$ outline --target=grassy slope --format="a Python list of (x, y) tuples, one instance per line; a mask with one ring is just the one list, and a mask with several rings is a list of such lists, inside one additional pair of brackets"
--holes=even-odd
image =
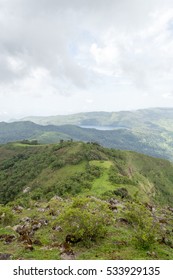
[[(120, 151), (105, 149), (97, 145), (90, 144), (66, 142), (58, 145), (35, 145), (9, 144), (0, 147), (0, 173), (1, 179), (0, 183), (1, 197), (7, 199), (2, 190), (7, 194), (11, 183), (11, 177), (13, 180), (13, 189), (18, 188), (18, 192), (14, 196), (10, 196), (11, 202), (8, 204), (11, 209), (16, 205), (21, 205), (25, 208), (19, 213), (15, 212), (15, 219), (12, 224), (22, 224), (21, 219), (27, 217), (31, 217), (36, 220), (43, 218), (48, 220), (49, 224), (40, 228), (39, 230), (35, 232), (34, 238), (41, 240), (42, 246), (34, 245), (34, 251), (27, 250), (24, 245), (17, 239), (8, 245), (2, 240), (0, 240), (0, 252), (7, 252), (12, 254), (15, 259), (19, 258), (30, 259), (57, 259), (68, 258), (68, 255), (61, 255), (60, 245), (63, 241), (64, 236), (63, 232), (56, 232), (52, 230), (55, 221), (55, 217), (50, 215), (50, 211), (61, 211), (69, 202), (73, 196), (90, 197), (94, 197), (107, 203), (112, 196), (119, 201), (118, 212), (114, 214), (117, 222), (108, 227), (108, 232), (105, 238), (93, 243), (91, 247), (87, 248), (80, 243), (71, 246), (74, 253), (74, 258), (81, 259), (171, 259), (173, 258), (173, 249), (169, 246), (165, 244), (157, 244), (153, 246), (154, 256), (143, 249), (135, 247), (131, 239), (133, 231), (130, 225), (118, 222), (119, 217), (123, 216), (122, 209), (128, 204), (129, 198), (124, 199), (114, 194), (113, 191), (125, 186), (133, 202), (137, 199), (141, 203), (147, 202), (154, 205), (157, 210), (156, 215), (164, 217), (167, 221), (164, 227), (166, 227), (168, 232), (173, 225), (171, 213), (167, 210), (166, 205), (171, 205), (173, 200), (173, 165), (167, 161), (159, 159), (155, 159), (144, 155), (126, 151)], [(11, 227), (6, 227), (0, 226), (0, 234), (15, 234), (17, 238), (18, 236)], [(114, 181), (110, 181), (110, 174), (118, 175), (118, 179), (123, 179), (125, 183)], [(62, 194), (63, 200), (51, 199), (56, 194)], [(27, 195), (21, 192), (28, 187)], [(169, 234), (169, 242), (173, 242)], [(23, 185), (18, 186), (19, 180)]]

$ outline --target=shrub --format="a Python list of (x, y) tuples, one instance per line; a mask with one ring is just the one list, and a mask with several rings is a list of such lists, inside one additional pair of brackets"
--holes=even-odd
[(0, 204), (0, 225), (3, 226), (11, 225), (14, 219), (14, 214), (12, 213), (10, 208), (6, 206), (1, 206)]
[(117, 189), (113, 191), (115, 195), (120, 196), (122, 198), (128, 198), (129, 197), (128, 190), (126, 188), (122, 187), (123, 188), (117, 188)]
[(144, 249), (148, 249), (153, 246), (156, 242), (157, 240), (157, 236), (159, 232), (159, 226), (152, 216), (150, 211), (143, 205), (135, 203), (131, 204), (129, 204), (125, 213), (125, 215), (130, 224), (132, 225), (133, 229), (133, 235), (132, 239), (135, 245)]
[(87, 198), (77, 198), (72, 201), (72, 203), (64, 209), (63, 213), (59, 215), (58, 222), (63, 230), (63, 235), (67, 236), (69, 235), (73, 236), (75, 240), (80, 240), (86, 245), (90, 244), (90, 242), (95, 241), (99, 238), (104, 237), (107, 231), (107, 226), (111, 223), (112, 219), (112, 213), (109, 209), (106, 203), (95, 199)]

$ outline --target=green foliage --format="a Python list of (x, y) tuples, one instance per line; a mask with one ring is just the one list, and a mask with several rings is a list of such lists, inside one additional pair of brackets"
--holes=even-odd
[(65, 208), (62, 213), (59, 217), (57, 221), (62, 227), (64, 236), (71, 235), (77, 240), (80, 240), (86, 245), (90, 244), (91, 241), (95, 241), (100, 238), (105, 236), (107, 231), (107, 227), (112, 221), (112, 213), (109, 209), (106, 203), (98, 200), (87, 198), (77, 198), (72, 201), (72, 203)]
[(114, 194), (121, 197), (122, 198), (129, 198), (128, 190), (126, 188), (122, 187), (123, 188), (118, 188), (112, 192), (114, 193)]
[(127, 211), (126, 209), (125, 216), (126, 218), (133, 228), (133, 235), (132, 239), (135, 245), (144, 249), (149, 249), (156, 243), (158, 235), (160, 228), (158, 224), (154, 218), (151, 213), (144, 205), (136, 203), (132, 203), (128, 204)]
[(14, 214), (12, 212), (10, 207), (0, 205), (0, 226), (4, 226), (4, 227), (12, 224), (14, 220)]
[[(114, 183), (115, 184), (129, 184), (133, 185), (136, 183), (127, 176), (123, 174), (126, 174), (124, 169), (124, 173), (121, 169), (121, 173), (119, 173), (118, 168), (114, 167), (111, 167), (109, 173), (109, 178), (110, 182)], [(118, 165), (119, 169), (121, 167), (120, 164)], [(124, 168), (125, 170), (125, 165)]]

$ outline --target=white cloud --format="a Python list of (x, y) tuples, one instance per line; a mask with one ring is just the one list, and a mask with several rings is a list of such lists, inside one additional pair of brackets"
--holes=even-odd
[[(46, 110), (46, 103), (49, 97), (55, 102), (62, 101), (61, 107), (66, 112), (67, 96), (72, 104), (68, 111), (81, 111), (84, 100), (96, 100), (87, 107), (97, 110), (101, 110), (105, 108), (109, 110), (123, 109), (127, 107), (152, 106), (162, 106), (161, 99), (165, 100), (164, 106), (170, 106), (171, 100), (169, 95), (165, 98), (163, 92), (172, 92), (173, 84), (173, 1), (149, 0), (144, 1), (134, 0), (112, 0), (108, 1), (102, 0), (89, 1), (79, 0), (12, 0), (0, 0), (0, 90), (1, 101), (0, 108), (9, 112), (12, 107), (8, 106), (12, 96), (15, 105), (12, 110), (13, 114), (26, 111), (28, 115), (26, 104), (30, 104), (30, 114), (35, 114), (37, 109), (31, 106), (38, 98), (43, 113), (50, 112), (50, 108)], [(21, 100), (22, 109), (17, 105), (17, 100)], [(61, 108), (57, 106), (57, 114)], [(52, 113), (56, 111), (53, 105)], [(138, 102), (141, 98), (143, 103)]]

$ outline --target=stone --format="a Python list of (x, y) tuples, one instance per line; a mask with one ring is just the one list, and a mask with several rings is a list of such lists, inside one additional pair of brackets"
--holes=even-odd
[(0, 260), (11, 260), (12, 256), (11, 254), (5, 253), (0, 253)]

